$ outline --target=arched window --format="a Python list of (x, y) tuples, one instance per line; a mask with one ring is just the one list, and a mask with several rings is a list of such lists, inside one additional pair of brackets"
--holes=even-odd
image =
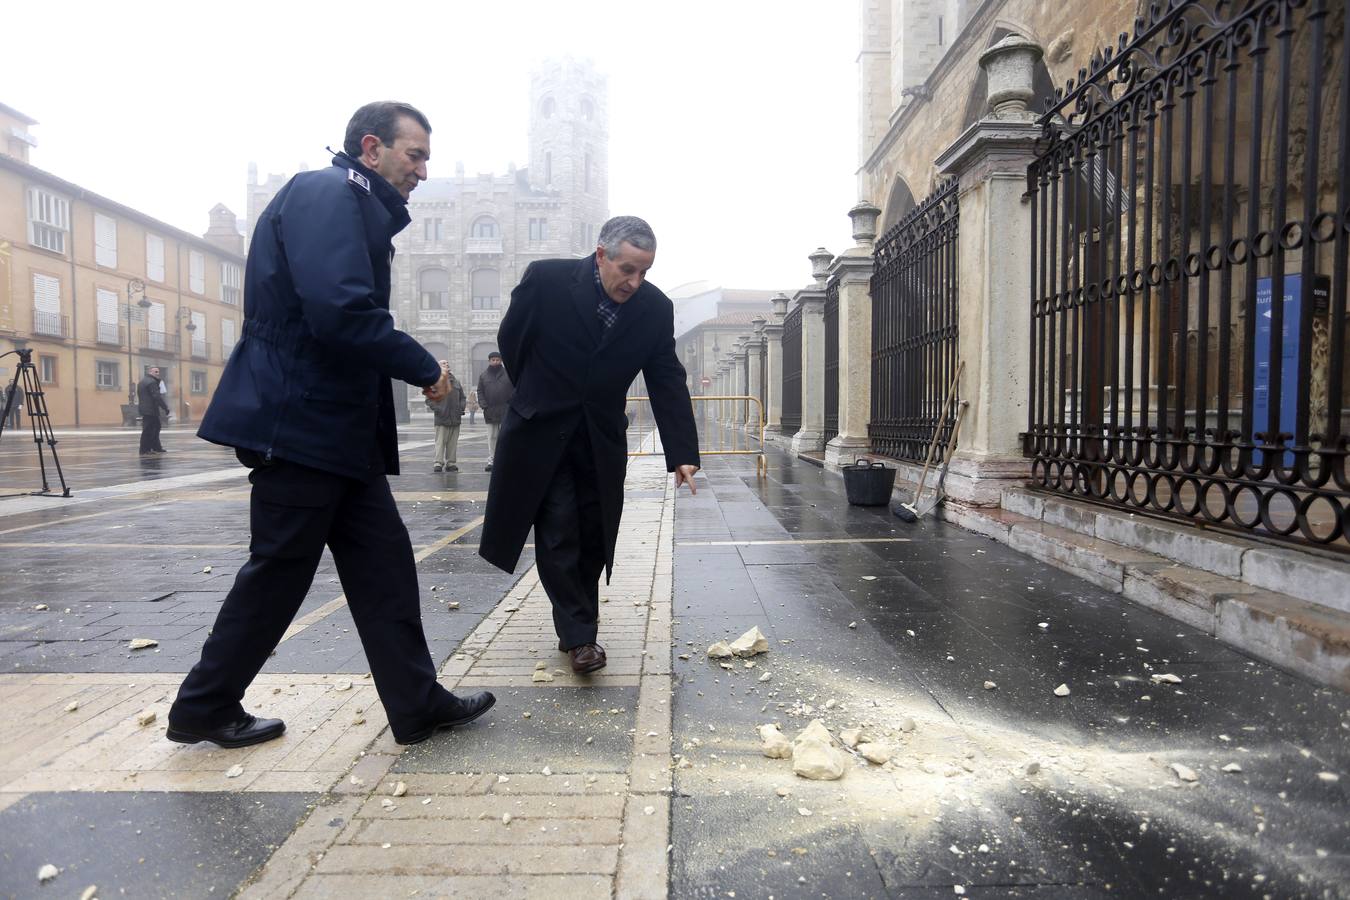
[(449, 348), (445, 343), (433, 341), (423, 344), (424, 348), (439, 362), (443, 360), (449, 361)]
[(904, 178), (897, 174), (886, 203), (881, 231), (882, 235), (888, 231), (916, 206), (912, 193)]
[(476, 269), (471, 276), (472, 293), (472, 310), (494, 310), (500, 308), (500, 276), (497, 269)]
[(449, 276), (447, 270), (440, 268), (428, 268), (420, 271), (418, 275), (420, 302), (420, 310), (444, 310), (449, 308)]
[(589, 122), (593, 120), (595, 113), (595, 108), (591, 98), (582, 98), (580, 105), (581, 116), (583, 120)]
[(473, 238), (495, 238), (499, 237), (499, 229), (497, 221), (492, 216), (481, 216), (474, 220), (471, 226), (470, 236)]
[(556, 103), (553, 97), (545, 97), (541, 104), (540, 113), (543, 118), (551, 118), (556, 111)]

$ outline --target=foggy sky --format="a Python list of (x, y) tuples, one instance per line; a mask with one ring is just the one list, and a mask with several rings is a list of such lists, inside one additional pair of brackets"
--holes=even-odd
[(207, 228), (207, 210), (220, 201), (243, 217), (247, 164), (256, 161), (261, 175), (329, 164), (324, 145), (340, 147), (343, 128), (355, 107), (371, 99), (402, 99), (424, 110), (434, 126), (430, 176), (452, 176), (458, 159), (470, 174), (527, 165), (528, 75), (534, 62), (563, 55), (592, 60), (609, 78), (611, 213), (641, 215), (653, 223), (661, 246), (650, 278), (665, 289), (702, 278), (735, 288), (795, 288), (810, 282), (807, 255), (820, 244), (837, 254), (851, 245), (846, 211), (856, 202), (856, 3), (851, 0), (744, 0), (616, 3), (510, 0), (405, 4), (308, 3), (44, 3), (20, 0), (5, 13), (14, 30), (0, 61), (0, 100), (38, 120), (32, 164), (197, 235)]

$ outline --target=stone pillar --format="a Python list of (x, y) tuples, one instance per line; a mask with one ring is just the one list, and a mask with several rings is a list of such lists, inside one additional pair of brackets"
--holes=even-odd
[(780, 292), (772, 298), (773, 313), (764, 326), (765, 344), (765, 352), (767, 356), (766, 415), (766, 437), (781, 434), (783, 361), (782, 339), (783, 327), (788, 301), (786, 295)]
[[(735, 353), (733, 361), (738, 396), (748, 395), (750, 391), (748, 366), (749, 360), (749, 346), (751, 339), (749, 334), (739, 335), (735, 347)], [(746, 409), (749, 405), (747, 401), (739, 400), (733, 403), (732, 421), (735, 426), (742, 429), (747, 418)]]
[(871, 451), (869, 437), (872, 340), (871, 278), (874, 266), (873, 251), (879, 208), (863, 200), (850, 211), (856, 245), (838, 257), (830, 268), (829, 277), (839, 279), (839, 368), (839, 432), (826, 447), (826, 465), (834, 467), (853, 462), (857, 457)]
[(998, 506), (1004, 488), (1029, 478), (1030, 464), (1022, 457), (1020, 435), (1027, 425), (1027, 386), (1029, 376), (1031, 209), (1025, 198), (1026, 176), (1040, 130), (1027, 106), (1034, 95), (1031, 76), (1042, 48), (1020, 36), (1010, 35), (984, 52), (979, 60), (988, 78), (989, 111), (936, 159), (940, 170), (959, 179), (960, 227), (958, 247), (959, 307), (959, 354), (965, 365), (959, 388), (961, 397), (969, 402), (946, 484), (946, 493), (962, 503)]
[(752, 318), (753, 333), (748, 344), (749, 385), (747, 392), (759, 402), (747, 404), (746, 427), (758, 437), (761, 420), (765, 415), (765, 389), (762, 376), (765, 343), (764, 332), (766, 321), (761, 315)]
[[(719, 358), (717, 364), (717, 373), (714, 380), (716, 387), (716, 394), (720, 396), (728, 395), (728, 373), (725, 358)], [(726, 418), (725, 413), (727, 401), (723, 400), (717, 400), (714, 417), (719, 426), (725, 422)]]
[(793, 438), (791, 448), (794, 453), (820, 453), (824, 447), (824, 306), (829, 267), (833, 258), (823, 247), (809, 256), (813, 264), (814, 285), (798, 293), (798, 304), (802, 311), (802, 427)]

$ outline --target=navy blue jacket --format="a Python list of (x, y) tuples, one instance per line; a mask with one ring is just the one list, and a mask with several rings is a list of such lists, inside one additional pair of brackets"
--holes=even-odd
[(404, 199), (386, 180), (344, 154), (338, 154), (328, 169), (297, 174), (275, 196), (257, 222), (247, 258), (244, 289), (245, 317), (241, 339), (235, 346), (198, 431), (200, 438), (354, 478), (398, 473), (397, 442), (391, 378), (426, 387), (438, 381), (441, 371), (436, 359), (408, 334), (396, 330), (389, 311), (392, 238), (410, 222)]

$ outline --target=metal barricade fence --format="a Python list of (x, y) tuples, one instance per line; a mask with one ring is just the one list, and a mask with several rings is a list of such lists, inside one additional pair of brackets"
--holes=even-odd
[[(691, 397), (694, 416), (699, 436), (699, 452), (701, 456), (755, 456), (757, 477), (766, 477), (768, 469), (765, 453), (765, 413), (760, 399), (750, 395), (705, 395)], [(663, 456), (664, 451), (651, 409), (650, 398), (644, 395), (628, 396), (626, 403), (630, 457)]]

